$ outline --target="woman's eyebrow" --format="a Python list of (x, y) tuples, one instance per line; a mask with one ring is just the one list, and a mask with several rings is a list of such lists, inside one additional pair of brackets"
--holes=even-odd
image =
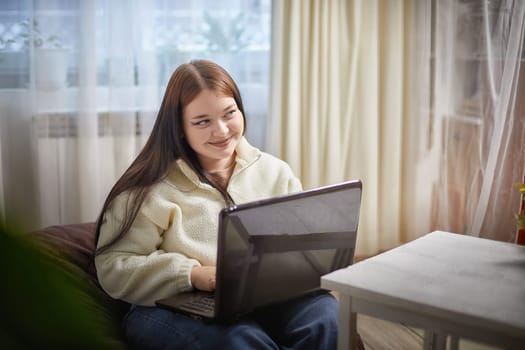
[(200, 114), (202, 115), (197, 115), (190, 118), (192, 119), (200, 119), (208, 117), (208, 114)]
[[(236, 108), (236, 104), (234, 103), (231, 104), (227, 106), (223, 109), (223, 112), (225, 112), (233, 108)], [(192, 119), (199, 119), (208, 117), (208, 114), (201, 114), (199, 115), (197, 115), (190, 118)]]

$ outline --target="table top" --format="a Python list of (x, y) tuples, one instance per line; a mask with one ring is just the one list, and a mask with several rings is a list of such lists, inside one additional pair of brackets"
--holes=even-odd
[(519, 337), (525, 337), (525, 246), (440, 231), (435, 231), (391, 250), (323, 276), (321, 285), (325, 288), (369, 301), (446, 319), (462, 319), (480, 324), (489, 329), (512, 334)]

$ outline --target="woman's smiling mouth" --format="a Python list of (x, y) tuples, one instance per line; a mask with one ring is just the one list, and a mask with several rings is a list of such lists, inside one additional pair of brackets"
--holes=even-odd
[(217, 141), (213, 142), (209, 142), (210, 145), (217, 148), (225, 148), (230, 144), (231, 138), (231, 137), (224, 140)]

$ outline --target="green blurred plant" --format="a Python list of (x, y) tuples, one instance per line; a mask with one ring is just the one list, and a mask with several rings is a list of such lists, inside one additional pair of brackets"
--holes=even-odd
[(115, 340), (117, 332), (111, 319), (95, 297), (93, 287), (87, 283), (80, 271), (67, 266), (41, 246), (16, 230), (7, 228), (0, 223), (0, 274), (2, 278), (2, 286), (0, 290), (0, 309), (2, 313), (0, 320), (0, 348), (11, 349), (124, 349), (123, 345)]

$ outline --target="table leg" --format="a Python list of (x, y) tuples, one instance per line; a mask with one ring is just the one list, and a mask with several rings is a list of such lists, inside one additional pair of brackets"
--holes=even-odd
[(357, 320), (356, 313), (352, 312), (351, 305), (351, 300), (350, 296), (341, 294), (339, 297), (339, 315), (338, 338), (338, 344), (337, 346), (338, 350), (353, 350), (357, 349)]
[(429, 330), (425, 330), (424, 333), (424, 341), (423, 346), (424, 350), (445, 350), (446, 348), (446, 340), (447, 338), (445, 334), (440, 333), (436, 333)]
[(456, 335), (450, 335), (450, 350), (458, 350), (459, 348), (459, 337)]

